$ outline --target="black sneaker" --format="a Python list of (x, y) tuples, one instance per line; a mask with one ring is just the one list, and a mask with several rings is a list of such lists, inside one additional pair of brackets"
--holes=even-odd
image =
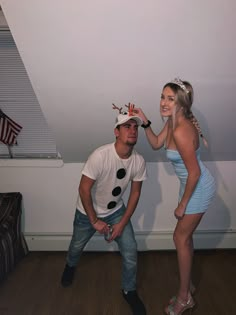
[(72, 283), (74, 275), (75, 269), (75, 267), (71, 267), (67, 264), (66, 264), (62, 275), (61, 282), (62, 286), (65, 287), (70, 286)]
[(132, 310), (133, 314), (134, 315), (146, 315), (146, 311), (145, 307), (143, 303), (139, 297), (136, 290), (132, 291), (128, 291), (126, 294), (122, 289), (122, 293), (124, 298), (130, 306)]

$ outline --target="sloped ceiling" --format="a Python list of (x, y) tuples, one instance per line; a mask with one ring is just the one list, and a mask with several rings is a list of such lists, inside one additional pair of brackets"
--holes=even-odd
[[(162, 122), (159, 116), (159, 100), (162, 87), (166, 82), (178, 76), (191, 82), (194, 86), (195, 96), (193, 111), (200, 122), (203, 131), (210, 144), (209, 150), (203, 149), (202, 155), (204, 160), (236, 160), (235, 128), (235, 101), (236, 79), (235, 58), (236, 54), (235, 23), (236, 4), (234, 0), (215, 1), (212, 9), (212, 0), (190, 1), (180, 0), (176, 1), (156, 0), (139, 1), (135, 0), (63, 1), (2, 0), (1, 4), (6, 18), (42, 109), (47, 120), (54, 133), (58, 148), (65, 162), (84, 162), (91, 151), (98, 146), (114, 140), (113, 127), (116, 114), (112, 109), (112, 103), (122, 106), (131, 101), (145, 110), (156, 131), (161, 130)], [(137, 148), (144, 156), (147, 162), (166, 160), (163, 150), (157, 152), (150, 149), (141, 129)]]

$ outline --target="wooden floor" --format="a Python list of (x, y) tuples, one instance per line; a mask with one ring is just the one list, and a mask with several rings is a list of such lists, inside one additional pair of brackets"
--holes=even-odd
[[(60, 278), (64, 267), (66, 252), (32, 252), (21, 261), (0, 286), (0, 315), (132, 315), (129, 308), (121, 295), (120, 290), (121, 268), (121, 258), (118, 252), (102, 252), (96, 253), (84, 252), (76, 271), (75, 281), (71, 287), (63, 288), (60, 284)], [(195, 298), (197, 306), (192, 314), (197, 315), (236, 315), (236, 250), (217, 250), (215, 251), (196, 251), (193, 272), (193, 278), (197, 288)], [(162, 314), (167, 301), (176, 292), (178, 281), (176, 254), (174, 251), (150, 251), (139, 253), (138, 286), (138, 290), (146, 306), (148, 315), (157, 315)]]

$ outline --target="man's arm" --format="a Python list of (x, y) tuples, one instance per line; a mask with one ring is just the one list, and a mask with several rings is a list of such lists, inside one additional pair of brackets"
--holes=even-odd
[(142, 185), (142, 181), (133, 181), (132, 180), (131, 185), (130, 193), (127, 205), (126, 210), (120, 222), (116, 224), (113, 225), (113, 230), (112, 235), (110, 241), (114, 240), (116, 237), (121, 235), (125, 226), (128, 222), (135, 210), (138, 203), (141, 192)]
[(109, 228), (106, 223), (101, 220), (99, 220), (93, 206), (93, 204), (91, 192), (93, 186), (95, 182), (96, 181), (84, 175), (82, 175), (79, 187), (79, 192), (82, 203), (86, 213), (90, 221), (93, 226), (99, 233), (103, 233), (108, 232)]
[(126, 211), (120, 222), (123, 226), (125, 226), (133, 214), (135, 210), (139, 200), (141, 192), (142, 185), (142, 181), (133, 181), (132, 180), (131, 185), (130, 193), (126, 209)]

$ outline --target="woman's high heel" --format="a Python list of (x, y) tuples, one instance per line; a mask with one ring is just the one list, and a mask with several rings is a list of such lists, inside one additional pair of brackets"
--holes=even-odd
[[(196, 291), (196, 288), (191, 282), (190, 287), (190, 292), (192, 296), (194, 295)], [(173, 304), (175, 301), (177, 297), (175, 296), (173, 296), (169, 301), (168, 305), (169, 304)]]
[[(185, 302), (181, 300), (178, 298), (177, 297), (173, 303), (168, 305), (165, 310), (166, 315), (182, 315), (185, 311), (189, 310), (191, 314), (193, 307), (194, 309), (195, 303), (191, 295), (192, 294), (189, 294), (187, 302)], [(178, 306), (176, 311), (175, 308), (178, 303)]]

